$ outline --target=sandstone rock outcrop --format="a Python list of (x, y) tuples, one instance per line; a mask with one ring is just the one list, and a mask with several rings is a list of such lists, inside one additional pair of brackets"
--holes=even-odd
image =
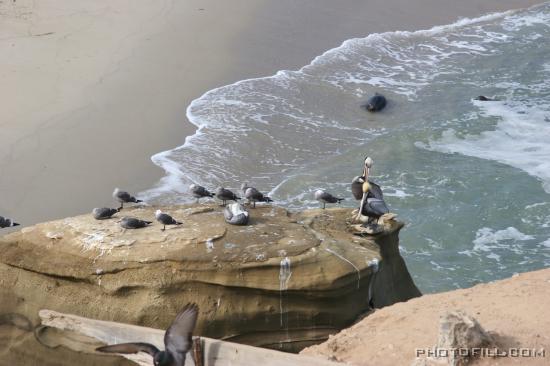
[(484, 330), (476, 319), (460, 310), (445, 312), (440, 318), (438, 338), (437, 344), (434, 348), (434, 356), (416, 359), (411, 365), (416, 366), (446, 365), (451, 366), (462, 366), (467, 364), (474, 360), (479, 353), (480, 348), (488, 348), (496, 345), (494, 337)]
[(375, 236), (358, 237), (348, 232), (349, 209), (339, 208), (291, 213), (282, 208), (266, 206), (253, 209), (248, 227), (227, 225), (218, 206), (191, 205), (186, 206), (161, 207), (184, 224), (161, 232), (159, 224), (136, 230), (123, 230), (116, 222), (118, 216), (128, 215), (144, 219), (154, 218), (155, 207), (140, 207), (125, 209), (112, 220), (98, 221), (87, 215), (59, 220), (28, 227), (0, 238), (0, 313), (19, 313), (37, 323), (39, 310), (45, 308), (92, 318), (162, 328), (166, 327), (183, 304), (190, 301), (198, 302), (201, 310), (195, 334), (253, 345), (293, 351), (324, 340), (331, 334), (351, 324), (371, 306), (380, 307), (420, 295), (409, 274), (398, 250), (398, 233), (404, 224), (392, 220), (385, 223), (383, 232)]
[[(441, 315), (457, 308), (473, 317), (489, 332), (496, 344), (485, 346), (488, 353), (477, 356), (472, 365), (548, 365), (550, 344), (550, 318), (548, 314), (548, 303), (550, 303), (550, 268), (531, 272), (521, 273), (506, 279), (477, 285), (467, 289), (459, 289), (447, 292), (426, 295), (379, 309), (352, 326), (331, 337), (327, 342), (304, 349), (301, 353), (343, 362), (348, 365), (357, 366), (375, 365), (380, 366), (411, 365), (448, 365), (448, 358), (433, 358), (440, 334)], [(495, 349), (501, 354), (494, 358)], [(520, 350), (528, 352), (522, 355)]]

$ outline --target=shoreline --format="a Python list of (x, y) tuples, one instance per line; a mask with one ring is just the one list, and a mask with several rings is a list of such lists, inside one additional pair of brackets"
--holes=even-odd
[(0, 137), (0, 192), (4, 198), (0, 205), (0, 214), (12, 217), (26, 225), (85, 212), (94, 207), (114, 205), (110, 192), (117, 186), (136, 193), (152, 187), (165, 174), (149, 161), (152, 155), (180, 146), (186, 137), (194, 134), (197, 128), (186, 120), (185, 111), (190, 102), (209, 90), (245, 79), (266, 76), (284, 69), (298, 69), (319, 55), (348, 39), (386, 31), (421, 29), (452, 22), (461, 17), (475, 17), (486, 13), (528, 7), (542, 1), (514, 0), (456, 4), (451, 1), (423, 1), (415, 5), (399, 0), (393, 0), (380, 5), (366, 5), (357, 0), (336, 4), (327, 0), (302, 2), (252, 2), (243, 0), (226, 4), (210, 1), (190, 1), (185, 3), (140, 1), (131, 8), (122, 1), (89, 4), (68, 2), (65, 9), (57, 9), (22, 0), (0, 5), (0, 19), (5, 20), (0, 27), (0, 52), (11, 56), (2, 58), (4, 74), (0, 76), (3, 86), (1, 96), (6, 105), (0, 123), (3, 133)]

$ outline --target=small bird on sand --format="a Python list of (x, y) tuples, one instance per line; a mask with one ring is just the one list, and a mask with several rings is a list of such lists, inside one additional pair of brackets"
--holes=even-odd
[(202, 186), (194, 184), (189, 185), (189, 190), (192, 194), (197, 200), (197, 204), (199, 202), (200, 198), (207, 197), (214, 197), (214, 193), (209, 192), (207, 189)]
[(143, 201), (136, 198), (125, 191), (121, 191), (119, 188), (115, 188), (115, 189), (112, 195), (116, 200), (120, 202), (121, 206), (119, 208), (120, 211), (123, 207), (123, 203), (138, 203)]
[(252, 202), (253, 204), (253, 208), (255, 208), (255, 203), (258, 202), (273, 202), (273, 200), (269, 197), (264, 195), (255, 188), (253, 187), (248, 186), (248, 183), (244, 183), (241, 185), (241, 189), (245, 198), (246, 198), (249, 203)]
[(0, 228), (4, 228), (16, 226), (20, 225), (20, 224), (15, 222), (11, 219), (0, 216)]
[(156, 210), (155, 214), (156, 220), (162, 224), (163, 224), (163, 228), (160, 230), (164, 231), (166, 227), (166, 225), (180, 225), (183, 223), (177, 221), (171, 216), (165, 213), (164, 213), (159, 209), (160, 210)]
[(155, 366), (184, 366), (187, 352), (192, 348), (192, 333), (196, 324), (198, 313), (198, 306), (193, 303), (184, 306), (170, 326), (166, 331), (164, 338), (165, 350), (161, 351), (154, 345), (147, 343), (127, 343), (105, 346), (97, 348), (96, 351), (107, 353), (132, 354), (143, 352), (150, 354), (153, 358), (153, 362)]
[(142, 220), (132, 217), (125, 217), (120, 220), (120, 226), (125, 229), (136, 229), (145, 227), (151, 224), (153, 222), (149, 221)]
[(326, 202), (327, 203), (340, 203), (345, 198), (338, 198), (327, 192), (323, 190), (319, 189), (315, 191), (314, 196), (316, 200), (322, 203), (322, 208), (325, 209)]
[(236, 201), (240, 199), (242, 199), (236, 195), (236, 194), (229, 190), (222, 187), (220, 187), (216, 190), (216, 194), (215, 192), (217, 198), (222, 201), (222, 206), (225, 206), (227, 201), (231, 200)]
[(105, 208), (94, 208), (92, 212), (93, 216), (96, 220), (102, 220), (111, 218), (111, 217), (119, 211), (118, 209), (108, 208), (103, 207)]

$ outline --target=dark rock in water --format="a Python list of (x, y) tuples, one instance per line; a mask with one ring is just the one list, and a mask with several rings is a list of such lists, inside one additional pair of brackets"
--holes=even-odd
[(368, 100), (366, 105), (365, 106), (366, 109), (371, 112), (376, 112), (381, 110), (386, 107), (387, 102), (386, 98), (382, 95), (377, 93), (375, 95)]
[(496, 99), (489, 98), (485, 96), (481, 95), (473, 99), (480, 101), (493, 101)]
[(234, 203), (229, 205), (224, 209), (224, 213), (225, 221), (230, 224), (235, 225), (246, 225), (249, 220), (249, 212), (245, 208), (245, 207), (238, 203)]

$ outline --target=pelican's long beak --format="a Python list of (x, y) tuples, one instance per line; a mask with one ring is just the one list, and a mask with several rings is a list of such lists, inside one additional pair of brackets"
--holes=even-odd
[(362, 215), (362, 208), (366, 199), (367, 193), (368, 192), (363, 192), (363, 194), (359, 208), (358, 213), (356, 217), (356, 221), (360, 221), (360, 219)]

